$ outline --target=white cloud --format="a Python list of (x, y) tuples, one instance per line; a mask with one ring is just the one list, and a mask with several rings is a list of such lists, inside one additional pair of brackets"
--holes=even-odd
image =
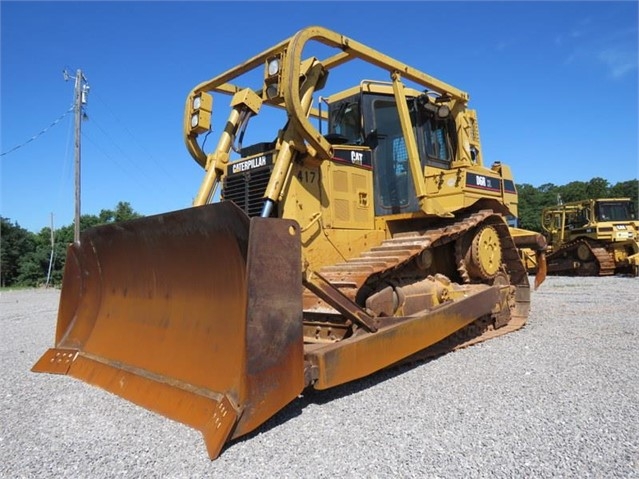
[(570, 29), (565, 33), (556, 35), (554, 39), (556, 45), (568, 49), (564, 64), (573, 64), (578, 61), (603, 66), (608, 76), (613, 79), (618, 79), (638, 69), (637, 52), (637, 27), (617, 29), (613, 31), (601, 32), (597, 30), (597, 26), (589, 19), (582, 19), (577, 22), (579, 27)]
[(609, 74), (614, 78), (619, 78), (630, 72), (637, 69), (637, 63), (636, 52), (632, 53), (630, 51), (619, 48), (612, 47), (601, 50), (597, 53), (597, 60), (603, 63), (609, 70)]

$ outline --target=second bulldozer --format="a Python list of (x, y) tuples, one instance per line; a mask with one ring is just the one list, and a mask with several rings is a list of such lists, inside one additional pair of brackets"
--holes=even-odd
[[(519, 329), (527, 320), (531, 293), (528, 276), (517, 247), (505, 218), (517, 214), (517, 192), (509, 166), (497, 162), (486, 167), (482, 153), (476, 112), (468, 108), (469, 94), (347, 37), (320, 27), (310, 27), (192, 89), (185, 102), (184, 131), (187, 150), (206, 172), (192, 208), (89, 229), (68, 249), (54, 347), (45, 353), (32, 370), (71, 375), (203, 432), (209, 456), (216, 459), (227, 442), (254, 430), (308, 388), (325, 389), (361, 378), (410, 358), (435, 355)], [(230, 111), (216, 128), (213, 103), (230, 96)], [(205, 152), (203, 138), (219, 127), (217, 143)], [(381, 73), (380, 81), (355, 76), (360, 74)], [(329, 73), (341, 82), (329, 92)], [(345, 90), (343, 78), (352, 78)]]
[(639, 275), (639, 221), (636, 214), (634, 201), (629, 198), (599, 198), (565, 203), (543, 209), (541, 219), (542, 225), (548, 244), (546, 255), (548, 275), (602, 276), (621, 274), (635, 276)]

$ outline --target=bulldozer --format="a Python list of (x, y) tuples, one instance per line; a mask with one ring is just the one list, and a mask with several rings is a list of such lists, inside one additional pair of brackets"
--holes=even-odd
[[(434, 356), (520, 329), (528, 318), (531, 294), (529, 279), (505, 217), (517, 214), (517, 193), (510, 167), (500, 162), (484, 165), (476, 111), (468, 108), (469, 94), (348, 37), (319, 26), (311, 26), (193, 88), (186, 97), (183, 128), (186, 148), (205, 173), (192, 205), (181, 210), (88, 229), (68, 248), (54, 344), (31, 369), (35, 371), (70, 375), (202, 432), (209, 457), (215, 460), (229, 442), (254, 430), (307, 390), (323, 390), (362, 378), (407, 360)], [(380, 72), (381, 80), (358, 79), (346, 86), (338, 72), (350, 64)], [(215, 145), (206, 151), (204, 145), (216, 122), (212, 103), (231, 97)], [(268, 115), (266, 129), (251, 128), (267, 110), (283, 115), (277, 128)], [(329, 73), (340, 81), (329, 91)], [(257, 141), (243, 143), (253, 133)]]
[[(630, 198), (602, 198), (563, 203), (542, 209), (541, 223), (548, 245), (546, 253), (546, 266), (547, 274), (556, 275), (582, 276), (639, 275), (639, 222), (635, 209), (635, 202)], [(529, 271), (534, 274), (535, 267), (531, 267)]]

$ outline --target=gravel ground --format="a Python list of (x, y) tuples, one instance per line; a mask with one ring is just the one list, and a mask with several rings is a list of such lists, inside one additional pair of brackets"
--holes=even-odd
[(112, 477), (315, 478), (353, 477), (460, 478), (484, 477), (639, 478), (639, 384), (637, 344), (639, 337), (639, 278), (550, 278), (533, 295), (533, 307), (525, 329), (418, 365), (400, 367), (333, 390), (310, 393), (296, 400), (253, 434), (229, 445), (217, 461), (210, 461), (199, 433), (70, 377), (30, 373), (30, 367), (53, 342), (59, 291), (49, 289), (0, 292), (1, 427), (0, 432), (0, 477), (15, 478), (47, 477), (100, 478)]

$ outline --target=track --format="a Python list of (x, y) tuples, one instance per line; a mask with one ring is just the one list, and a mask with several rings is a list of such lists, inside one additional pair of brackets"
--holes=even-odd
[[(462, 246), (470, 233), (484, 225), (490, 225), (497, 231), (501, 248), (503, 271), (495, 281), (511, 285), (509, 303), (511, 315), (508, 321), (495, 325), (493, 318), (480, 318), (443, 341), (423, 351), (419, 356), (432, 356), (490, 339), (517, 330), (525, 324), (528, 315), (529, 297), (528, 276), (508, 228), (502, 217), (491, 210), (482, 210), (456, 221), (434, 229), (397, 234), (392, 238), (348, 261), (319, 269), (320, 274), (350, 299), (357, 302), (358, 297), (365, 296), (381, 284), (415, 276), (426, 250), (430, 250), (434, 255), (455, 252), (451, 271), (437, 271), (447, 275), (452, 280), (463, 283), (492, 282), (478, 278), (472, 278), (464, 258)], [(305, 313), (330, 310), (329, 306), (306, 292)], [(309, 304), (310, 295), (316, 304)]]
[(615, 263), (613, 254), (604, 247), (596, 242), (590, 241), (586, 239), (578, 239), (567, 244), (551, 254), (547, 257), (548, 270), (549, 274), (588, 276), (609, 276), (615, 274)]

